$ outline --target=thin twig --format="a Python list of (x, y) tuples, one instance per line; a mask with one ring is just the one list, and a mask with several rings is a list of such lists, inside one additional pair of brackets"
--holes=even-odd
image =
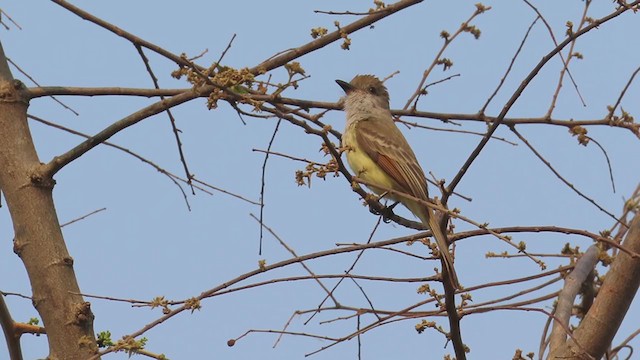
[[(640, 334), (640, 329), (638, 329), (632, 333), (617, 346), (612, 349), (609, 353), (610, 358), (614, 358), (622, 348), (629, 346), (628, 344), (636, 337)], [(631, 354), (633, 354), (633, 350), (631, 350)], [(630, 360), (630, 357), (626, 358)]]
[[(550, 25), (545, 18), (536, 7), (532, 5), (529, 1), (523, 0), (540, 18), (547, 29), (550, 36), (554, 44), (554, 46), (558, 46), (558, 43), (556, 39), (552, 29)], [(570, 79), (575, 90), (584, 105), (584, 100), (582, 100), (582, 96), (577, 85), (569, 68), (566, 69), (567, 73)], [(561, 51), (558, 54), (563, 65), (563, 67), (566, 62), (564, 56)]]
[(385, 77), (381, 80), (383, 83), (392, 78), (396, 75), (400, 73), (400, 72), (401, 71), (397, 70), (393, 72), (392, 73)]
[[(610, 14), (598, 19), (594, 19), (589, 25), (567, 37), (566, 39), (543, 57), (520, 84), (518, 88), (504, 105), (496, 120), (488, 130), (485, 136), (471, 153), (459, 171), (448, 185), (447, 190), (441, 201), (446, 205), (449, 196), (462, 179), (471, 165), (479, 155), (490, 139), (493, 134), (502, 123), (506, 115), (521, 95), (545, 64), (565, 47), (575, 39), (629, 10), (628, 6), (617, 10)], [(636, 1), (628, 5), (632, 7), (638, 5), (640, 1)]]
[(416, 110), (419, 98), (423, 93), (424, 86), (429, 75), (441, 59), (442, 55), (451, 43), (462, 33), (467, 30), (471, 21), (483, 12), (492, 8), (487, 7), (482, 12), (478, 6), (476, 9), (472, 15), (464, 22), (460, 26), (453, 34), (448, 37), (444, 38), (444, 43), (436, 55), (431, 63), (423, 73), (422, 77), (415, 91), (408, 99), (402, 109), (406, 111), (413, 102), (412, 110)]
[[(212, 185), (202, 181), (194, 177), (193, 180), (194, 182), (211, 189), (239, 199), (253, 205), (260, 205), (260, 203), (256, 201), (252, 200), (249, 199), (245, 197)], [(180, 180), (184, 182), (186, 182), (186, 180), (178, 178)], [(202, 191), (206, 191), (198, 187), (195, 187)]]
[[(343, 277), (337, 282), (331, 290), (330, 293), (333, 294), (337, 289), (345, 278), (350, 277), (351, 273), (363, 255), (366, 249), (362, 249), (356, 256), (356, 257), (350, 266), (345, 272)], [(374, 235), (378, 229), (380, 225), (382, 220), (382, 216), (379, 216), (375, 224), (368, 237), (366, 244), (370, 244), (372, 240)], [(329, 297), (327, 296), (318, 304), (317, 309), (321, 309), (324, 304), (328, 299)], [(304, 323), (305, 325), (309, 323), (318, 312), (314, 312)]]
[(336, 11), (332, 11), (314, 10), (313, 13), (332, 15), (348, 15), (363, 16), (370, 15), (371, 12), (358, 12), (344, 11), (340, 12)]
[[(572, 40), (571, 44), (568, 51), (568, 56), (566, 60), (562, 59), (563, 63), (563, 66), (560, 72), (556, 89), (554, 93), (548, 110), (545, 117), (550, 118), (555, 108), (558, 97), (563, 83), (564, 75), (568, 70), (570, 61), (575, 57), (573, 51), (574, 50), (577, 38)], [(592, 0), (587, 0), (583, 3), (585, 3), (583, 13), (578, 27), (578, 31), (582, 29), (586, 22), (588, 10)], [(574, 80), (574, 85), (577, 92), (582, 105), (586, 107), (586, 104), (579, 91)], [(573, 28), (567, 31), (573, 31)]]
[(288, 159), (318, 166), (325, 165), (320, 163), (316, 162), (303, 158), (298, 157), (291, 155), (285, 154), (280, 152), (264, 150), (260, 149), (253, 148), (252, 151), (267, 154), (269, 154)]
[(159, 101), (143, 108), (111, 124), (95, 135), (63, 154), (55, 157), (48, 163), (42, 166), (39, 170), (41, 178), (45, 179), (50, 178), (67, 165), (95, 147), (126, 128), (152, 116), (162, 112), (169, 108), (176, 106), (194, 99), (198, 97), (198, 91), (190, 91), (172, 97), (162, 101)]
[(374, 314), (376, 313), (376, 312), (375, 308), (371, 300), (365, 291), (356, 280), (352, 277), (348, 278), (354, 283), (359, 290), (361, 294), (362, 294), (369, 305), (369, 307)]
[(90, 216), (99, 212), (104, 211), (107, 209), (105, 208), (100, 208), (78, 218), (72, 220), (68, 222), (61, 224), (60, 227), (62, 228), (66, 226), (82, 220)]
[[(106, 141), (101, 144), (114, 148), (132, 156), (155, 169), (162, 174), (166, 176), (179, 188), (188, 208), (189, 208), (188, 197), (178, 182), (187, 183), (187, 180), (180, 177), (168, 171), (151, 161), (128, 149), (110, 142)], [(244, 201), (253, 205), (259, 205), (259, 203), (223, 189), (209, 184), (193, 177), (194, 182), (202, 185), (202, 187), (194, 185), (196, 189), (210, 195), (214, 195), (204, 187), (217, 191)], [(27, 115), (29, 118), (51, 127), (53, 127), (87, 139), (91, 138), (91, 136), (77, 131), (43, 119), (33, 115)]]
[(234, 339), (228, 341), (228, 343), (235, 344), (239, 340), (252, 333), (263, 333), (287, 335), (293, 335), (306, 337), (318, 339), (323, 340), (336, 341), (339, 339), (326, 336), (315, 335), (307, 333), (286, 331), (272, 330), (267, 329), (263, 330), (259, 329), (252, 329), (247, 331), (243, 334)]
[(613, 172), (610, 160), (606, 150), (604, 148), (600, 143), (591, 137), (587, 136), (586, 135), (587, 138), (598, 146), (602, 152), (606, 160), (613, 192), (614, 194), (616, 191), (615, 183), (614, 179)]
[[(502, 310), (530, 311), (536, 312), (540, 312), (554, 319), (554, 321), (557, 321), (557, 318), (554, 314), (543, 309), (519, 307), (515, 308), (510, 306), (499, 306), (497, 307), (491, 307), (483, 309), (482, 308), (483, 312), (495, 311)], [(596, 360), (585, 351), (584, 350), (584, 346), (579, 343), (574, 337), (570, 329), (567, 325), (564, 330), (568, 335), (575, 343), (579, 349), (581, 349), (582, 353), (585, 357), (583, 358), (591, 360)]]
[[(434, 127), (427, 126), (420, 124), (416, 122), (411, 122), (407, 121), (397, 118), (395, 121), (406, 125), (410, 127), (414, 127), (424, 129), (435, 131), (456, 133), (467, 134), (481, 136), (485, 136), (486, 133), (467, 130), (457, 129), (449, 129)], [(517, 146), (518, 144), (514, 142), (508, 140), (504, 138), (493, 135), (491, 138), (498, 141), (501, 141), (513, 146)]]
[(640, 67), (638, 67), (632, 74), (628, 81), (625, 85), (618, 97), (615, 104), (611, 107), (610, 107), (607, 119), (611, 119), (617, 108), (620, 104), (626, 92), (632, 83), (635, 77), (640, 71)]
[[(132, 307), (139, 307), (152, 305), (153, 303), (152, 301), (148, 301), (133, 299), (115, 298), (117, 297), (99, 295), (83, 293), (72, 293), (78, 295), (89, 298), (112, 301), (117, 302), (122, 302), (132, 304)], [(175, 304), (175, 302), (168, 302), (169, 306)]]
[[(9, 14), (1, 9), (0, 10), (0, 14), (2, 14), (12, 23), (20, 30), (22, 30), (22, 27), (15, 21), (9, 16)], [(9, 30), (8, 28), (7, 26), (7, 30)]]
[[(439, 276), (404, 278), (396, 278), (376, 276), (345, 274), (322, 274), (318, 275), (315, 275), (315, 277), (307, 275), (303, 276), (293, 276), (284, 278), (280, 278), (252, 283), (247, 285), (232, 287), (231, 288), (219, 291), (208, 297), (215, 297), (237, 292), (269, 285), (280, 283), (287, 283), (297, 281), (303, 281), (321, 279), (354, 279), (372, 281), (394, 283), (420, 283), (438, 281)], [(321, 306), (308, 311), (308, 312), (313, 313), (322, 311), (323, 307)], [(186, 300), (181, 300), (170, 302), (171, 305), (186, 303)], [(336, 308), (347, 308), (341, 304), (339, 307), (333, 307)], [(305, 321), (305, 325), (310, 321)]]
[[(192, 195), (195, 195), (195, 190), (192, 184), (192, 175), (188, 167), (185, 155), (184, 156), (183, 145), (180, 136), (180, 131), (177, 127), (175, 118), (170, 108), (165, 110), (169, 119), (175, 139), (179, 157), (184, 169), (187, 182), (191, 189)], [(151, 78), (155, 88), (160, 90), (159, 82), (152, 69), (149, 60), (145, 54), (142, 47), (135, 43), (134, 45), (144, 64), (147, 71)], [(165, 100), (165, 96), (160, 96), (161, 101)]]
[(327, 34), (299, 47), (284, 52), (279, 55), (271, 57), (258, 65), (248, 70), (254, 74), (259, 74), (279, 67), (309, 53), (328, 45), (329, 44), (342, 39), (343, 34), (350, 34), (363, 28), (367, 27), (380, 20), (397, 12), (415, 5), (422, 2), (424, 0), (403, 0), (386, 6), (386, 7), (361, 18), (347, 25), (339, 27), (340, 29)]
[(425, 85), (422, 90), (423, 90), (424, 93), (429, 87), (437, 85), (441, 83), (447, 82), (455, 77), (459, 77), (462, 75), (458, 73), (446, 77), (442, 79), (434, 81)]
[[(268, 227), (258, 219), (255, 215), (251, 214), (249, 215), (258, 222), (260, 226), (265, 228), (271, 235), (275, 237), (278, 242), (294, 257), (298, 257), (295, 251), (280, 237), (269, 227)], [(320, 286), (327, 294), (332, 300), (334, 302), (335, 306), (339, 306), (339, 302), (337, 300), (312, 270), (305, 263), (301, 261), (300, 264), (311, 276)]]
[(574, 185), (569, 182), (551, 165), (549, 161), (544, 158), (533, 146), (529, 141), (516, 130), (515, 126), (509, 126), (510, 130), (533, 152), (536, 157), (541, 161), (553, 172), (555, 176), (577, 194), (592, 204), (601, 211), (616, 221), (620, 221), (616, 216), (602, 207), (597, 202), (580, 191)]
[[(547, 267), (541, 260), (533, 256), (519, 245), (514, 243), (510, 238), (502, 235), (487, 228), (487, 224), (482, 224), (467, 217), (460, 214), (460, 212), (449, 210), (441, 205), (422, 200), (409, 194), (398, 191), (375, 184), (356, 177), (351, 177), (354, 182), (363, 184), (369, 187), (374, 186), (385, 191), (386, 193), (394, 195), (398, 197), (410, 199), (446, 215), (463, 221), (473, 225), (480, 229), (486, 229), (492, 235), (512, 246), (540, 266), (543, 270)], [(427, 227), (423, 224), (415, 222), (411, 222), (412, 224), (408, 227), (422, 229)]]
[[(266, 169), (269, 156), (269, 152), (272, 146), (280, 126), (282, 119), (278, 119), (275, 127), (268, 144), (267, 150), (265, 154), (262, 166), (261, 175), (260, 201), (259, 224), (263, 224), (264, 218), (264, 209), (265, 205), (264, 201), (265, 197), (266, 173)], [(263, 229), (264, 227), (260, 226), (259, 245), (259, 255), (263, 254), (262, 253)]]
[[(189, 61), (185, 58), (174, 54), (157, 45), (142, 39), (112, 24), (89, 13), (75, 6), (64, 0), (52, 0), (52, 2), (64, 8), (85, 20), (93, 23), (113, 33), (114, 34), (127, 40), (133, 44), (146, 48), (158, 54), (175, 62), (176, 64), (184, 66), (189, 66)], [(205, 69), (201, 67), (201, 71)]]
[(534, 26), (540, 18), (539, 14), (531, 24), (527, 30), (519, 46), (511, 60), (509, 65), (503, 76), (499, 82), (498, 86), (496, 88), (479, 111), (480, 114), (485, 114), (486, 109), (493, 99), (497, 94), (503, 85), (506, 79), (510, 73), (516, 60), (524, 46), (525, 43), (530, 33)]
[[(548, 332), (553, 319), (552, 317), (548, 317), (543, 328), (538, 349), (538, 360), (543, 360), (546, 347), (548, 346), (548, 341), (547, 334)], [(555, 314), (555, 310), (552, 310), (552, 314), (556, 315)]]
[[(40, 87), (41, 85), (32, 77), (22, 69), (8, 57), (5, 57), (7, 61), (15, 67), (18, 71), (24, 75), (32, 82), (37, 86)], [(62, 102), (54, 96), (52, 94), (48, 96), (64, 108), (68, 110), (78, 117), (79, 113), (73, 109)]]
[(236, 33), (234, 33), (228, 43), (226, 47), (222, 52), (220, 56), (216, 62), (215, 61), (215, 66), (219, 66), (227, 53), (230, 49), (236, 37)]

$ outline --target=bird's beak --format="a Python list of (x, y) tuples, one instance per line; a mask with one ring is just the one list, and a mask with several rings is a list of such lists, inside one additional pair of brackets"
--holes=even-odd
[(351, 84), (342, 80), (335, 80), (338, 85), (343, 89), (346, 94), (349, 94), (354, 88)]

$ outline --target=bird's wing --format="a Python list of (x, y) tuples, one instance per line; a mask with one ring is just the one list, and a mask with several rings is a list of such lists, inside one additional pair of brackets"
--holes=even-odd
[[(375, 123), (371, 120), (362, 120), (357, 123), (356, 134), (356, 140), (360, 148), (387, 174), (402, 188), (400, 190), (422, 200), (428, 200), (427, 186), (425, 175), (414, 154), (403, 135), (389, 117), (388, 121), (379, 121)], [(453, 288), (461, 288), (455, 270), (452, 257), (448, 250), (448, 240), (439, 223), (437, 217), (433, 216), (432, 210), (414, 201), (404, 201), (400, 201), (427, 226), (431, 229), (442, 257), (443, 265)]]
[(381, 121), (363, 120), (358, 122), (356, 129), (356, 141), (361, 148), (378, 166), (401, 186), (403, 191), (422, 200), (428, 200), (426, 180), (424, 173), (405, 138), (390, 118), (389, 121)]

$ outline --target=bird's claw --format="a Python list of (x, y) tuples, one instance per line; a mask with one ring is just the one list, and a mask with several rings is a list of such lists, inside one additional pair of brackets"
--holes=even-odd
[(380, 210), (377, 210), (372, 207), (369, 208), (371, 213), (372, 213), (378, 216), (382, 216), (383, 220), (383, 222), (388, 223), (389, 223), (393, 220), (391, 218), (395, 215), (393, 211), (394, 207), (399, 203), (395, 201), (395, 203), (389, 206), (386, 206)]

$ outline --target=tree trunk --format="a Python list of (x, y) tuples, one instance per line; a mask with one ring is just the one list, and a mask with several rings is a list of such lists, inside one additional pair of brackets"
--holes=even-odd
[(49, 360), (83, 360), (95, 354), (97, 350), (93, 328), (93, 315), (90, 309), (90, 304), (82, 299), (73, 268), (73, 260), (68, 253), (59, 224), (52, 196), (54, 182), (52, 178), (43, 178), (37, 175), (40, 164), (29, 129), (26, 115), (28, 103), (24, 95), (24, 84), (13, 79), (0, 43), (0, 188), (4, 194), (14, 227), (14, 252), (22, 259), (28, 274), (32, 288), (32, 301), (40, 315), (47, 333), (49, 348)]
[[(609, 270), (594, 302), (582, 321), (573, 334), (573, 339), (568, 339), (565, 344), (551, 354), (549, 359), (601, 359), (612, 341), (640, 285), (640, 258), (635, 258), (623, 251), (619, 251)], [(636, 214), (631, 223), (622, 246), (636, 254), (640, 253), (640, 214)]]

